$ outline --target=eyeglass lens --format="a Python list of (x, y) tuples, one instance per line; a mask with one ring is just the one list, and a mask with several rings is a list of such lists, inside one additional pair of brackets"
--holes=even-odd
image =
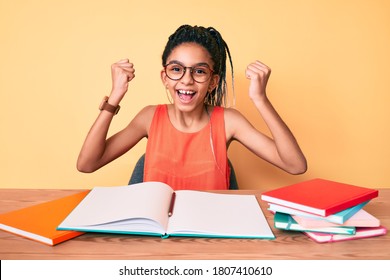
[(188, 69), (189, 69), (192, 77), (195, 81), (201, 83), (205, 82), (210, 78), (212, 71), (209, 67), (205, 66), (201, 66), (187, 67), (184, 66), (176, 63), (174, 63), (166, 65), (165, 70), (166, 73), (169, 78), (173, 80), (178, 80), (182, 78), (185, 74), (187, 70)]

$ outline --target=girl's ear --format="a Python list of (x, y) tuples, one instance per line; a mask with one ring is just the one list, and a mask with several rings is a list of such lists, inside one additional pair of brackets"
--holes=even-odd
[(220, 76), (216, 74), (214, 75), (212, 75), (209, 85), (209, 92), (213, 91), (218, 85), (220, 78)]
[(167, 76), (163, 68), (160, 73), (161, 79), (164, 86), (168, 85), (167, 84)]

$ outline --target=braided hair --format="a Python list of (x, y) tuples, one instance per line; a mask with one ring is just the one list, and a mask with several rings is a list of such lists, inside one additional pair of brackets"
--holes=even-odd
[(170, 36), (164, 50), (162, 57), (162, 63), (165, 67), (167, 60), (173, 49), (183, 43), (196, 43), (205, 48), (209, 53), (214, 64), (214, 72), (220, 76), (218, 86), (206, 95), (205, 102), (207, 105), (218, 106), (227, 105), (226, 61), (227, 55), (229, 58), (232, 74), (233, 90), (234, 95), (234, 89), (233, 66), (229, 48), (219, 32), (215, 28), (211, 27), (206, 28), (201, 26), (182, 25)]

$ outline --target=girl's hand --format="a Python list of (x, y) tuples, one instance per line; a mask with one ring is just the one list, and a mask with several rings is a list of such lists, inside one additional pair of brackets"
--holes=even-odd
[(249, 96), (254, 102), (264, 98), (265, 96), (266, 98), (266, 88), (269, 77), (271, 73), (271, 69), (268, 66), (257, 60), (258, 61), (252, 62), (254, 63), (249, 64), (246, 70), (246, 76), (250, 81), (249, 92)]
[(128, 59), (123, 59), (111, 65), (112, 86), (112, 90), (111, 94), (110, 99), (113, 99), (119, 103), (127, 91), (128, 89), (128, 84), (135, 76), (135, 70), (132, 63), (130, 63)]

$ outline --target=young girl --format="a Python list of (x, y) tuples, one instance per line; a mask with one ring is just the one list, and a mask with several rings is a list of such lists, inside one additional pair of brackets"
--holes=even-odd
[(247, 119), (235, 109), (222, 107), (226, 96), (226, 66), (227, 54), (232, 65), (229, 49), (219, 32), (213, 28), (183, 25), (170, 36), (162, 56), (161, 80), (169, 96), (171, 104), (148, 106), (141, 110), (125, 128), (107, 139), (107, 135), (111, 121), (119, 108), (119, 104), (127, 91), (129, 82), (135, 77), (133, 64), (126, 58), (112, 65), (112, 90), (109, 97), (104, 98), (100, 107), (101, 112), (89, 132), (80, 153), (77, 164), (78, 170), (82, 172), (93, 172), (127, 152), (144, 137), (148, 137), (144, 169), (144, 181), (156, 181), (165, 182), (175, 189), (228, 189), (230, 170), (227, 157), (227, 149), (233, 140), (238, 141), (259, 157), (292, 174), (300, 174), (306, 171), (306, 160), (293, 135), (272, 106), (266, 95), (266, 86), (271, 70), (259, 60), (249, 64), (246, 70), (246, 76), (250, 81), (249, 96), (270, 130), (272, 139), (255, 129)]

